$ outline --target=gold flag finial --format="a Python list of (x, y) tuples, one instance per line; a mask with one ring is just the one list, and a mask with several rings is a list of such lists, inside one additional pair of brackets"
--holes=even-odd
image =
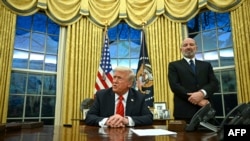
[(106, 19), (104, 23), (105, 25), (105, 32), (106, 32), (109, 25), (109, 21), (107, 20)]
[(144, 30), (144, 28), (147, 23), (147, 21), (143, 19), (142, 22), (142, 27)]

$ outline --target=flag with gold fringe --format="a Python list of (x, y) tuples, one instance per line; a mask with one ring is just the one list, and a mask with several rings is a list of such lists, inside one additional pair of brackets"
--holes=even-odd
[(137, 87), (138, 89), (141, 93), (146, 95), (146, 99), (145, 100), (147, 104), (149, 107), (153, 107), (154, 99), (153, 82), (153, 77), (152, 70), (150, 62), (148, 55), (146, 43), (145, 38), (145, 34), (143, 29), (141, 32), (141, 46), (139, 59), (137, 71), (136, 75), (137, 83)]

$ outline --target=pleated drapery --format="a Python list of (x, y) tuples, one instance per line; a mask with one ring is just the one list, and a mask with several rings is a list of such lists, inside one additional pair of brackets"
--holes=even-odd
[(101, 50), (103, 43), (102, 37), (103, 29), (99, 28), (93, 24), (85, 18), (83, 18), (75, 24), (68, 26), (66, 47), (66, 51), (65, 62), (63, 91), (64, 93), (63, 98), (63, 102), (62, 106), (63, 106), (62, 118), (63, 123), (71, 124), (73, 119), (80, 119), (81, 114), (80, 107), (82, 101), (86, 98), (93, 98), (94, 94), (94, 90), (95, 86), (94, 86), (99, 65), (100, 62)]
[(142, 22), (147, 21), (146, 25), (150, 25), (157, 19), (159, 15), (163, 15), (169, 19), (173, 21), (180, 22), (186, 22), (196, 15), (202, 8), (206, 7), (212, 11), (219, 12), (223, 12), (230, 11), (238, 7), (244, 0), (178, 0), (137, 0), (139, 1), (131, 0), (67, 0), (1, 0), (4, 5), (16, 13), (22, 15), (29, 15), (33, 14), (39, 10), (44, 10), (49, 17), (55, 22), (61, 25), (69, 25), (78, 21), (82, 16), (86, 17), (90, 20), (96, 25), (104, 27), (107, 21), (110, 26), (118, 24), (120, 20), (124, 20), (131, 26), (135, 28), (141, 28)]
[(1, 5), (0, 6), (0, 123), (4, 123), (6, 122), (7, 114), (8, 101), (9, 93), (10, 79), (12, 64), (13, 50), (15, 33), (16, 14), (15, 14), (7, 9)]
[(235, 63), (235, 67), (237, 82), (237, 87), (238, 99), (239, 103), (244, 102), (250, 102), (250, 70), (250, 20), (250, 9), (249, 11), (250, 1), (246, 0), (241, 7), (231, 12), (232, 31), (234, 47), (234, 53), (235, 59), (234, 57)]

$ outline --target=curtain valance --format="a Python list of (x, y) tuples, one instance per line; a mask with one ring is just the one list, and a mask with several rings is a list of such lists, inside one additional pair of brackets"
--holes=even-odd
[(173, 21), (178, 22), (186, 22), (190, 19), (194, 17), (201, 9), (206, 7), (212, 11), (219, 12), (225, 12), (230, 11), (238, 7), (244, 0), (137, 0), (139, 1), (131, 0), (0, 0), (3, 4), (17, 14), (22, 15), (30, 15), (40, 10), (45, 11), (48, 16), (55, 22), (61, 25), (69, 25), (79, 20), (82, 16), (86, 16), (92, 22), (99, 26), (103, 26), (107, 25), (111, 26), (115, 26), (118, 22), (122, 20), (126, 21), (129, 25), (136, 28), (140, 28), (143, 23), (147, 25), (151, 24), (157, 19), (159, 15), (163, 15)]

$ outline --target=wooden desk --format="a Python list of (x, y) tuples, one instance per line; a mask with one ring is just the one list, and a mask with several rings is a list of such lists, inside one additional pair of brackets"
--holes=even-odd
[[(27, 141), (25, 140), (34, 141), (90, 141), (110, 141), (108, 140), (117, 141), (173, 141), (219, 141), (218, 135), (214, 132), (208, 131), (184, 132), (177, 132), (177, 136), (138, 136), (130, 131), (131, 128), (103, 128), (91, 126), (81, 125), (77, 125), (69, 127), (59, 126), (48, 126), (44, 125), (44, 126), (39, 128), (25, 129), (21, 129), (20, 131), (12, 132), (7, 132), (3, 134), (0, 134), (0, 141), (11, 141), (16, 140), (20, 141), (22, 140)], [(135, 129), (149, 129), (156, 128), (165, 129), (168, 127), (165, 125), (158, 125), (156, 126), (147, 126), (135, 127)]]
[[(94, 141), (105, 140), (124, 141), (135, 141), (139, 140), (144, 141), (171, 141), (203, 141), (201, 140), (210, 141), (218, 141), (219, 139), (217, 135), (217, 133), (205, 130), (201, 131), (191, 132), (177, 132), (177, 135), (172, 136), (174, 135), (154, 136), (138, 136), (135, 134), (130, 130), (132, 128), (102, 128), (90, 126), (82, 126), (81, 133), (85, 133), (87, 141)], [(165, 129), (168, 127), (164, 126), (166, 125), (162, 126), (156, 125), (158, 126), (147, 126), (135, 127), (135, 129), (149, 129), (156, 128)]]

